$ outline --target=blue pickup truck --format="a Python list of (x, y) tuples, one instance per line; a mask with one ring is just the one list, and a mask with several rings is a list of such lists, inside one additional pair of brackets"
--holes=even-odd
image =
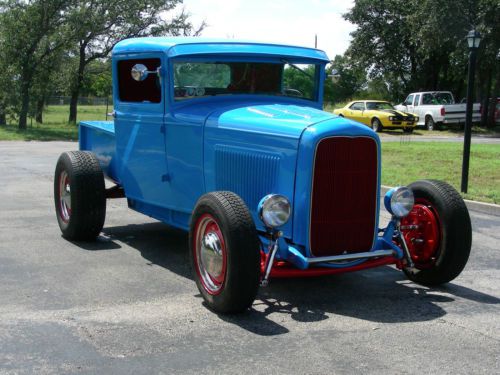
[[(126, 197), (129, 208), (189, 232), (189, 247), (194, 279), (209, 308), (220, 313), (240, 312), (251, 306), (261, 286), (266, 286), (271, 278), (328, 275), (396, 264), (412, 281), (426, 285), (444, 284), (459, 275), (468, 261), (471, 245), (471, 224), (467, 209), (460, 195), (448, 183), (432, 180), (424, 180), (392, 189), (385, 195), (384, 204), (393, 217), (385, 228), (379, 227), (381, 163), (381, 145), (377, 134), (364, 125), (323, 111), (323, 91), (329, 60), (324, 52), (310, 48), (229, 40), (210, 40), (195, 38), (140, 38), (125, 40), (116, 45), (112, 53), (114, 122), (80, 122), (79, 151), (63, 152), (57, 163), (54, 182), (55, 213), (64, 238), (74, 241), (95, 240), (104, 226), (107, 199)], [(105, 179), (113, 184), (106, 189)]]

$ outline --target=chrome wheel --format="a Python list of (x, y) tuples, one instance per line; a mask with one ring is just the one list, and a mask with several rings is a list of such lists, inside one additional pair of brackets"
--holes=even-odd
[(69, 174), (65, 170), (61, 172), (59, 179), (59, 214), (61, 218), (64, 223), (68, 223), (70, 219), (71, 215), (71, 192)]
[(211, 214), (206, 214), (201, 216), (196, 224), (194, 242), (194, 254), (196, 271), (205, 290), (210, 294), (215, 295), (220, 293), (224, 287), (227, 264), (227, 258), (225, 244), (223, 235), (219, 226)]

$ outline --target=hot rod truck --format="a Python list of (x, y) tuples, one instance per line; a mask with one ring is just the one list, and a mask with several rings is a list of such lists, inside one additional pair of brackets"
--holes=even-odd
[(121, 41), (112, 52), (114, 122), (82, 122), (79, 126), (79, 151), (64, 152), (60, 157), (55, 170), (54, 191), (56, 215), (63, 237), (75, 241), (96, 239), (103, 228), (107, 198), (126, 197), (129, 208), (189, 232), (189, 250), (195, 281), (209, 308), (220, 313), (240, 312), (252, 305), (260, 286), (266, 286), (271, 278), (327, 275), (387, 265), (396, 265), (413, 281), (426, 285), (444, 284), (459, 275), (468, 260), (471, 244), (471, 224), (467, 209), (460, 195), (448, 183), (432, 180), (424, 180), (392, 189), (385, 195), (384, 204), (393, 217), (385, 228), (379, 228), (381, 161), (381, 143), (376, 133), (362, 124), (322, 111), (324, 81), (329, 60), (323, 51), (303, 47), (224, 40), (161, 38), (141, 38)]

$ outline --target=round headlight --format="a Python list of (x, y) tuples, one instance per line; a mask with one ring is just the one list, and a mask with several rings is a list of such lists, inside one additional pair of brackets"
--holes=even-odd
[(405, 217), (409, 214), (412, 209), (414, 205), (414, 196), (412, 190), (406, 187), (395, 187), (387, 192), (384, 198), (384, 204), (387, 210), (393, 215), (399, 218)]
[(267, 227), (275, 228), (284, 225), (289, 219), (291, 212), (291, 206), (289, 200), (285, 196), (281, 195), (273, 194), (269, 194), (263, 198), (259, 203), (258, 208), (259, 217)]
[(390, 116), (389, 119), (389, 121), (394, 121), (395, 118), (392, 116)]

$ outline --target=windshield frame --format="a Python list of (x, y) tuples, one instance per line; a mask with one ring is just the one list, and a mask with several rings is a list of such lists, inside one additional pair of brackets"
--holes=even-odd
[[(262, 101), (288, 101), (296, 103), (299, 102), (312, 107), (322, 108), (324, 85), (324, 80), (319, 78), (324, 76), (326, 63), (321, 60), (291, 56), (278, 56), (240, 55), (221, 54), (217, 55), (209, 55), (187, 56), (178, 57), (169, 59), (166, 73), (167, 77), (168, 104), (171, 108), (181, 106), (192, 102), (201, 103), (207, 101), (226, 101), (235, 98), (239, 98), (243, 100), (247, 98), (255, 100), (255, 98), (262, 99)], [(315, 97), (311, 99), (282, 95), (255, 94), (249, 93), (229, 94), (225, 94), (210, 96), (196, 97), (189, 100), (176, 100), (174, 89), (174, 65), (181, 63), (216, 63), (233, 63), (237, 62), (244, 63), (267, 63), (284, 64), (291, 63), (295, 65), (306, 64), (311, 64), (316, 65), (315, 75), (314, 79), (315, 85)]]

